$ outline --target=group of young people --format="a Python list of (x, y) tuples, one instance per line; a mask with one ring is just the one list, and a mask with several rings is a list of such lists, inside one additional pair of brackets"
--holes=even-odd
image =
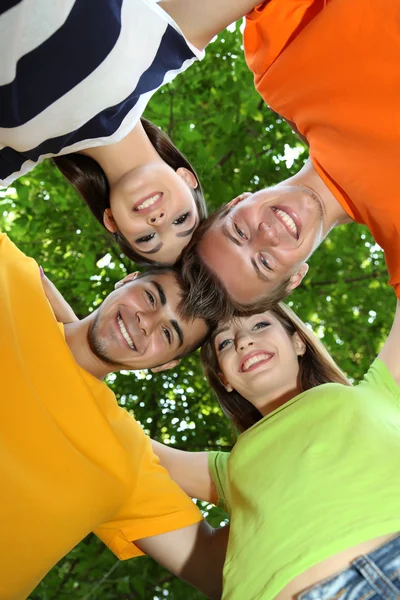
[[(356, 600), (400, 597), (400, 478), (400, 318), (399, 299), (391, 333), (361, 383), (353, 387), (316, 336), (281, 301), (300, 284), (308, 269), (306, 260), (335, 226), (355, 222), (366, 224), (384, 252), (392, 287), (400, 299), (400, 214), (396, 166), (400, 142), (400, 1), (380, 0), (268, 0), (257, 6), (255, 0), (161, 0), (38, 0), (0, 0), (0, 179), (5, 186), (46, 158), (51, 158), (127, 256), (148, 269), (128, 275), (94, 312), (80, 321), (31, 258), (24, 256), (4, 233), (0, 238), (0, 317), (1, 369), (5, 400), (0, 407), (3, 547), (1, 557), (0, 598), (25, 599), (50, 568), (92, 530), (123, 560), (145, 552), (213, 598), (246, 599)], [(208, 217), (199, 178), (189, 162), (158, 127), (141, 117), (153, 93), (203, 56), (205, 46), (224, 26), (245, 15), (244, 52), (257, 89), (267, 104), (284, 118), (309, 146), (310, 159), (296, 175), (270, 188), (242, 194)], [(239, 434), (232, 452), (188, 453), (151, 441), (101, 380), (119, 369), (170, 368), (200, 345), (205, 374), (224, 411)], [(212, 531), (189, 496), (220, 504), (230, 515), (230, 526)]]

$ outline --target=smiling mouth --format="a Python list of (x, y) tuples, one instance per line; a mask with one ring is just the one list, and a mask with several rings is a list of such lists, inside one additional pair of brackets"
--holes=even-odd
[(122, 319), (120, 315), (118, 313), (117, 318), (117, 322), (121, 333), (128, 345), (132, 350), (137, 351), (137, 349), (134, 344), (128, 332)]
[(261, 352), (251, 356), (245, 360), (243, 362), (240, 367), (240, 372), (247, 372), (256, 368), (263, 363), (267, 362), (273, 358), (274, 353)]
[(295, 222), (291, 216), (286, 212), (280, 208), (272, 207), (273, 212), (275, 213), (278, 218), (283, 224), (290, 234), (297, 240), (299, 239), (299, 235), (298, 228)]
[(134, 211), (137, 212), (148, 208), (151, 207), (156, 204), (158, 200), (162, 197), (162, 192), (159, 192), (149, 197), (144, 200), (134, 208)]

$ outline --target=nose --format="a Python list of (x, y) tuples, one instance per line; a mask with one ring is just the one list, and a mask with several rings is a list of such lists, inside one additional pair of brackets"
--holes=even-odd
[(158, 226), (158, 227), (164, 224), (167, 218), (166, 212), (165, 209), (158, 209), (151, 213), (148, 217), (147, 222), (149, 225)]
[(147, 337), (153, 332), (154, 328), (154, 321), (148, 313), (140, 311), (141, 312), (137, 311), (136, 316), (137, 326), (142, 333)]
[(249, 347), (253, 346), (254, 343), (250, 337), (246, 334), (244, 334), (236, 337), (235, 342), (236, 351), (240, 353), (247, 350)]
[(263, 222), (261, 222), (259, 226), (259, 233), (260, 241), (266, 242), (271, 246), (275, 246), (279, 245), (280, 240), (279, 235), (277, 228), (273, 225)]

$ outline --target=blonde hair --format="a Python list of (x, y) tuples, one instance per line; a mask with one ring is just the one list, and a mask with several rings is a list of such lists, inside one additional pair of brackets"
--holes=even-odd
[[(335, 362), (319, 339), (289, 307), (282, 303), (278, 304), (269, 310), (279, 321), (290, 337), (296, 332), (305, 345), (304, 355), (299, 357), (298, 387), (302, 392), (326, 383), (338, 383), (347, 386), (351, 385), (344, 373)], [(212, 335), (203, 346), (201, 350), (201, 358), (205, 374), (224, 412), (232, 422), (233, 426), (241, 433), (250, 427), (262, 418), (261, 413), (237, 391), (227, 392), (219, 378), (220, 369), (214, 343), (218, 330), (217, 328)]]

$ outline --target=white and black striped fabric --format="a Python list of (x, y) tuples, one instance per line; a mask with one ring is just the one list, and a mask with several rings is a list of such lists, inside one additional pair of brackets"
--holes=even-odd
[(204, 54), (191, 45), (168, 14), (153, 0), (0, 0), (0, 185), (6, 186), (47, 157), (78, 151), (90, 147), (114, 143), (124, 138), (137, 123), (152, 95), (163, 85), (190, 66), (194, 60), (203, 58)]

